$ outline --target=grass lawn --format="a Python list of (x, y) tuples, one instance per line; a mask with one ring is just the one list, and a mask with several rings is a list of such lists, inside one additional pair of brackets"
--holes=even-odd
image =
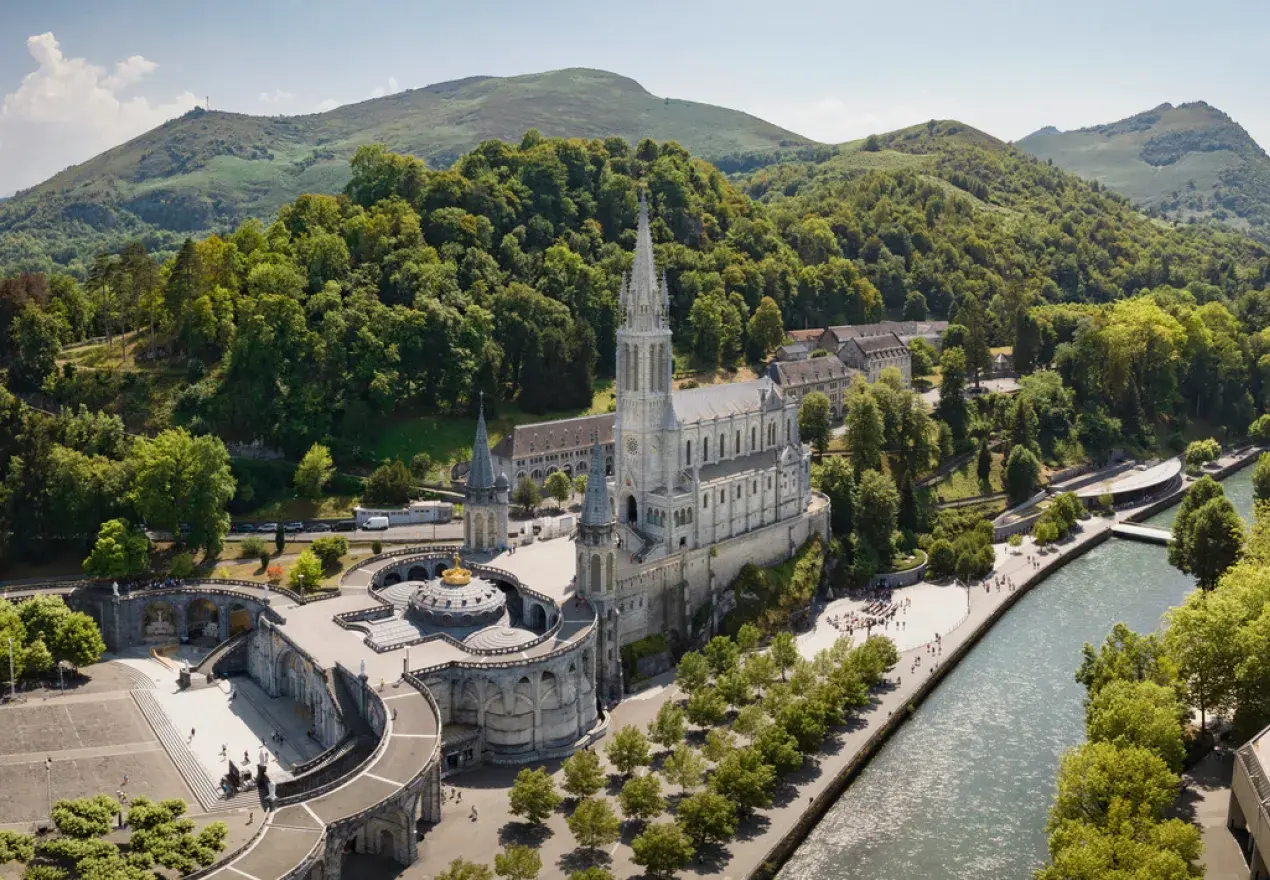
[(288, 521), (352, 517), (353, 509), (359, 501), (359, 497), (351, 495), (336, 495), (325, 497), (317, 501), (298, 498), (278, 499), (262, 505), (244, 514), (234, 516), (234, 520), (275, 520), (284, 522)]
[(977, 475), (977, 456), (972, 456), (968, 462), (960, 468), (951, 472), (942, 479), (930, 487), (939, 500), (954, 501), (986, 494), (991, 494), (1003, 491), (1002, 472), (1003, 464), (1002, 455), (997, 452), (992, 452), (992, 469), (987, 484), (980, 481)]
[[(385, 426), (374, 444), (375, 460), (397, 459), (408, 463), (417, 452), (427, 452), (438, 464), (447, 465), (469, 458), (476, 428), (476, 419), (468, 416), (416, 415), (399, 418)], [(612, 379), (595, 382), (592, 404), (586, 409), (537, 415), (524, 412), (512, 402), (499, 404), (497, 417), (486, 419), (491, 447), (516, 425), (609, 412), (609, 405), (615, 400)]]
[(926, 552), (920, 549), (915, 549), (912, 554), (901, 553), (896, 555), (892, 561), (889, 573), (896, 573), (906, 571), (916, 567), (920, 565), (926, 561)]
[(0, 578), (9, 579), (53, 578), (71, 576), (78, 576), (82, 574), (82, 563), (87, 553), (64, 553), (56, 557), (39, 562), (14, 561), (0, 568)]
[[(235, 546), (227, 544), (224, 556), (213, 563), (200, 568), (200, 574), (219, 578), (251, 581), (261, 583), (267, 582), (266, 568), (262, 567), (258, 559), (236, 559)], [(348, 566), (373, 554), (370, 543), (351, 544), (348, 554), (340, 558), (336, 567), (325, 570), (322, 586), (332, 587), (337, 586), (340, 578)], [(273, 553), (273, 543), (268, 541), (272, 555), (270, 565), (280, 566), (284, 571), (282, 586), (287, 585), (287, 573), (301, 552), (309, 547), (307, 543), (295, 543), (285, 544), (282, 554)]]

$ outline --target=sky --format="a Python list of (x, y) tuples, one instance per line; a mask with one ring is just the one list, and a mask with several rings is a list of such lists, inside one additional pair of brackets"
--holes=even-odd
[(397, 0), (224, 0), (199, 4), (162, 0), (0, 0), (0, 196), (33, 185), (198, 105), (253, 114), (304, 114), (396, 91), (474, 75), (513, 75), (569, 67), (594, 67), (633, 77), (653, 94), (739, 108), (818, 141), (839, 142), (936, 118), (956, 118), (1006, 140), (1015, 140), (1047, 124), (1066, 129), (1118, 120), (1164, 102), (1206, 101), (1226, 112), (1270, 148), (1270, 3), (1265, 0), (1046, 0), (906, 0), (891, 3), (653, 0), (615, 4), (599, 0), (535, 0), (528, 2)]

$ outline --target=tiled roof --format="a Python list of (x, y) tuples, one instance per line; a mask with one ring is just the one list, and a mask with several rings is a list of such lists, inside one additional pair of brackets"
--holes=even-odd
[(824, 328), (812, 328), (814, 329), (793, 330), (787, 331), (787, 335), (796, 342), (807, 343), (809, 346), (814, 344), (824, 332)]
[(827, 328), (841, 344), (853, 338), (864, 338), (890, 334), (903, 338), (911, 338), (919, 336), (938, 336), (946, 330), (949, 322), (945, 321), (887, 321), (872, 324), (852, 325), (840, 325)]
[(782, 386), (801, 385), (805, 383), (847, 379), (853, 371), (838, 358), (833, 356), (823, 356), (806, 360), (774, 363), (769, 366), (769, 375)]
[(775, 391), (777, 387), (765, 377), (749, 381), (703, 386), (692, 389), (674, 391), (673, 399), (675, 410), (681, 422), (686, 424), (714, 418), (760, 411), (762, 407), (762, 392), (764, 388)]
[(778, 460), (775, 450), (765, 450), (738, 457), (699, 466), (698, 473), (700, 482), (706, 483), (719, 479), (731, 477), (748, 471), (768, 469), (774, 466)]
[(612, 444), (615, 414), (606, 413), (567, 419), (519, 425), (501, 439), (494, 449), (494, 454), (503, 458), (563, 450), (585, 449), (591, 446), (593, 438), (597, 433), (601, 444)]
[(900, 351), (907, 352), (906, 347), (896, 334), (889, 333), (884, 335), (859, 337), (852, 340), (860, 349), (866, 355), (880, 354), (893, 351)]

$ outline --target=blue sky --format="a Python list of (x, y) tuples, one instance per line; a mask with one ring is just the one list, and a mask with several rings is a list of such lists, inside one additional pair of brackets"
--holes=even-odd
[(820, 141), (840, 141), (929, 119), (956, 118), (1008, 140), (1049, 124), (1070, 128), (1118, 119), (1164, 102), (1205, 100), (1228, 113), (1265, 146), (1270, 146), (1270, 52), (1270, 2), (1139, 0), (909, 0), (899, 3), (646, 0), (619, 4), (546, 0), (532, 2), (348, 0), (220, 0), (210, 3), (140, 0), (2, 0), (0, 21), (0, 194), (38, 182), (68, 164), (84, 160), (210, 97), (212, 108), (252, 113), (303, 113), (400, 89), (478, 74), (511, 75), (572, 66), (598, 67), (631, 76), (658, 95), (708, 102), (745, 110)]

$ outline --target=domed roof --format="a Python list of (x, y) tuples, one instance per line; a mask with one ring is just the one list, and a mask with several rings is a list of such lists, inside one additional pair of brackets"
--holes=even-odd
[(495, 488), (498, 490), (506, 490), (510, 488), (510, 483), (505, 471), (500, 471), (496, 479)]
[[(500, 622), (505, 612), (506, 596), (494, 582), (478, 576), (463, 577), (471, 573), (457, 566), (448, 570), (444, 576), (422, 583), (410, 598), (407, 613), (417, 622), (431, 626), (448, 628), (481, 626)], [(462, 574), (454, 577), (455, 571)]]
[(494, 650), (518, 647), (534, 640), (538, 636), (531, 631), (524, 629), (502, 625), (492, 625), (479, 630), (467, 637), (463, 645), (482, 650)]

